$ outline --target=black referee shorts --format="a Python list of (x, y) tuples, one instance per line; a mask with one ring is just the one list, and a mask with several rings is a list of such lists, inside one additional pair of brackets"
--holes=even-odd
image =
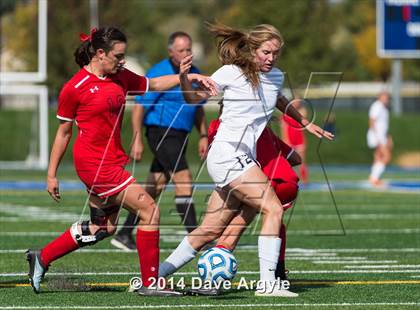
[(146, 129), (146, 135), (150, 148), (154, 155), (154, 158), (150, 168), (150, 172), (155, 173), (164, 173), (169, 180), (170, 174), (183, 170), (188, 169), (188, 165), (185, 157), (187, 146), (189, 133), (185, 131), (155, 126), (148, 126)]

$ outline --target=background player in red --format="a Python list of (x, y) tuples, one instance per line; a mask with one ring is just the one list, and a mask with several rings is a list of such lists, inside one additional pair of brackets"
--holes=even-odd
[[(81, 68), (64, 86), (60, 94), (57, 115), (60, 122), (51, 153), (47, 181), (47, 191), (55, 201), (60, 201), (59, 183), (56, 177), (58, 167), (71, 138), (73, 122), (78, 126), (78, 132), (73, 151), (75, 169), (82, 182), (86, 185), (89, 197), (90, 221), (76, 222), (60, 236), (45, 246), (40, 252), (31, 250), (26, 251), (29, 264), (29, 280), (35, 292), (39, 294), (41, 281), (50, 264), (55, 260), (81, 247), (92, 245), (115, 232), (121, 206), (140, 215), (140, 222), (137, 231), (137, 245), (144, 288), (138, 292), (143, 295), (170, 295), (175, 293), (170, 291), (154, 290), (148, 288), (152, 280), (157, 277), (159, 260), (159, 210), (154, 201), (123, 167), (129, 160), (122, 147), (120, 133), (124, 109), (126, 92), (131, 91), (145, 92), (150, 89), (157, 90), (168, 89), (180, 83), (177, 75), (148, 79), (123, 68), (127, 42), (126, 36), (115, 27), (104, 27), (92, 30), (90, 36), (82, 34), (80, 38), (82, 43), (75, 53), (75, 60)], [(206, 78), (197, 75), (187, 77), (204, 85), (210, 85)]]
[[(304, 130), (300, 124), (292, 118), (285, 113), (281, 117), (282, 133), (282, 137), (283, 141), (289, 145), (300, 155), (302, 162), (299, 168), (299, 174), (302, 182), (305, 184), (308, 182), (308, 170), (306, 164), (306, 142)], [(295, 109), (299, 111), (299, 113), (305, 117), (307, 117), (307, 112), (301, 101), (296, 99), (291, 101), (291, 103)]]

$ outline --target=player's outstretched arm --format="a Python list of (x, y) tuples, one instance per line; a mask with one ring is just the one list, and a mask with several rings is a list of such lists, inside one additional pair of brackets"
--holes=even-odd
[(71, 138), (72, 134), (72, 128), (73, 122), (65, 121), (60, 121), (60, 124), (57, 130), (56, 136), (53, 144), (48, 168), (47, 179), (47, 190), (53, 199), (58, 202), (61, 197), (59, 191), (59, 183), (56, 177), (57, 170), (63, 156), (66, 150)]
[(280, 96), (277, 101), (277, 108), (284, 113), (291, 117), (304, 127), (308, 131), (314, 135), (319, 138), (326, 138), (329, 140), (333, 140), (334, 136), (333, 134), (323, 129), (307, 120), (304, 116), (302, 116), (284, 96)]
[[(153, 78), (149, 79), (149, 89), (156, 91), (163, 91), (168, 90), (180, 84), (180, 75), (173, 74), (175, 75), (167, 75)], [(185, 75), (185, 77), (189, 83), (195, 83), (199, 85), (199, 87), (210, 93), (210, 95), (216, 95), (217, 93), (215, 84), (209, 77), (199, 74), (194, 73), (188, 74), (189, 68)], [(192, 63), (192, 55), (191, 60), (189, 67), (191, 67)], [(185, 57), (188, 58), (189, 56)]]

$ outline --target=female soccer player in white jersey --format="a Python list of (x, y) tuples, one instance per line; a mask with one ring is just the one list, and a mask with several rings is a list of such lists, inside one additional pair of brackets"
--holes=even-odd
[(388, 108), (390, 100), (390, 96), (388, 92), (384, 91), (379, 94), (379, 95), (377, 100), (369, 107), (369, 128), (367, 134), (367, 141), (368, 147), (374, 150), (374, 155), (373, 162), (369, 179), (370, 183), (374, 186), (378, 186), (382, 185), (380, 178), (385, 170), (386, 166), (391, 160), (393, 143), (391, 135), (388, 134), (389, 122), (389, 113)]
[[(158, 275), (159, 251), (159, 210), (154, 201), (147, 193), (123, 167), (129, 160), (122, 147), (120, 133), (125, 103), (125, 96), (128, 91), (146, 92), (150, 89), (160, 91), (170, 89), (179, 83), (179, 76), (173, 75), (150, 79), (138, 75), (124, 68), (127, 43), (126, 36), (115, 27), (102, 27), (91, 31), (90, 35), (81, 34), (80, 38), (82, 43), (75, 53), (75, 59), (80, 69), (64, 86), (60, 94), (57, 115), (60, 122), (50, 156), (47, 181), (47, 191), (55, 201), (60, 201), (59, 184), (56, 175), (58, 167), (71, 138), (73, 122), (78, 126), (78, 132), (73, 151), (74, 165), (78, 175), (87, 188), (90, 211), (90, 221), (76, 222), (60, 236), (45, 246), (40, 252), (31, 250), (26, 251), (29, 264), (29, 279), (34, 291), (39, 294), (41, 281), (50, 264), (57, 259), (81, 247), (92, 245), (115, 232), (121, 206), (140, 216), (140, 223), (137, 230), (137, 242), (142, 278), (145, 286), (138, 294), (166, 296), (175, 294), (170, 291), (147, 289)], [(189, 77), (207, 86), (211, 85), (206, 77), (195, 75)]]
[[(277, 29), (270, 25), (258, 25), (248, 32), (241, 31), (222, 25), (209, 25), (210, 32), (221, 39), (218, 46), (218, 54), (223, 66), (214, 73), (211, 77), (223, 94), (224, 108), (220, 118), (221, 124), (208, 153), (207, 162), (208, 172), (217, 186), (210, 198), (206, 214), (201, 225), (184, 239), (175, 251), (160, 268), (159, 274), (169, 274), (191, 258), (202, 245), (220, 235), (235, 214), (241, 202), (263, 213), (262, 227), (258, 242), (258, 252), (260, 267), (260, 281), (268, 285), (275, 280), (275, 272), (281, 241), (278, 237), (283, 213), (283, 208), (272, 187), (256, 162), (256, 142), (270, 119), (275, 107), (288, 114), (297, 121), (310, 132), (320, 138), (332, 139), (333, 135), (312, 124), (295, 110), (281, 93), (284, 77), (283, 72), (274, 67), (283, 43), (283, 38)], [(209, 97), (209, 93), (194, 89), (186, 77), (192, 62), (192, 57), (186, 57), (180, 65), (180, 81), (187, 102), (198, 102)], [(273, 289), (275, 290), (255, 292), (260, 296), (290, 296), (282, 289)]]

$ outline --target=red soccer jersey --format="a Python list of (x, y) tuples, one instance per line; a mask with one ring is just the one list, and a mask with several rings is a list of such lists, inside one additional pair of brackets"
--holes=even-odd
[(106, 169), (114, 165), (125, 165), (129, 159), (122, 146), (120, 133), (124, 110), (126, 92), (131, 91), (146, 92), (148, 88), (148, 79), (138, 75), (126, 69), (102, 79), (82, 68), (64, 86), (59, 97), (57, 118), (67, 121), (75, 121), (78, 127), (78, 134), (73, 151), (75, 167), (80, 177), (80, 172), (96, 172), (100, 173), (99, 169)]
[[(297, 184), (299, 179), (291, 166), (287, 160), (288, 156), (293, 152), (293, 149), (276, 136), (270, 128), (265, 128), (257, 142), (257, 161), (260, 163), (262, 171), (268, 176), (270, 180), (280, 180)], [(209, 145), (213, 140), (215, 135), (220, 124), (220, 120), (214, 120), (210, 122), (208, 131)]]
[(295, 120), (289, 116), (284, 114), (281, 119), (282, 124), (282, 128), (285, 132), (289, 141), (286, 142), (290, 143), (290, 145), (295, 147), (297, 146), (301, 146), (305, 144), (305, 139), (303, 129), (301, 125)]

